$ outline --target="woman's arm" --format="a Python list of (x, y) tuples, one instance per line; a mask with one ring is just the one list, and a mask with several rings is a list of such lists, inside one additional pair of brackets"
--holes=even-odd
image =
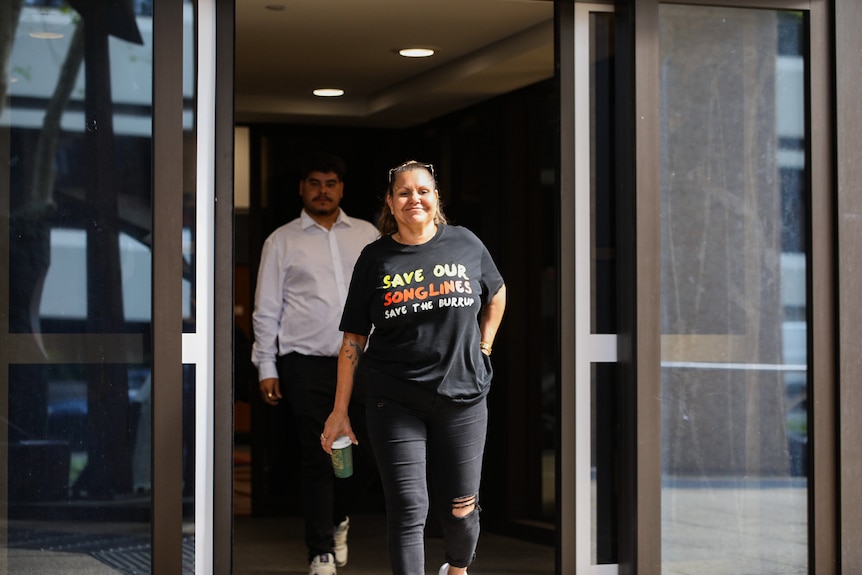
[(481, 341), (480, 345), (484, 354), (490, 355), (496, 334), (504, 314), (506, 303), (506, 287), (504, 284), (484, 307), (480, 316), (479, 324), (481, 336)]
[(359, 444), (349, 423), (348, 409), (354, 385), (354, 377), (356, 368), (367, 343), (367, 336), (344, 332), (341, 349), (338, 357), (337, 382), (333, 410), (326, 421), (321, 439), (321, 445), (326, 452), (331, 454), (331, 447), (334, 440), (346, 434), (354, 444)]

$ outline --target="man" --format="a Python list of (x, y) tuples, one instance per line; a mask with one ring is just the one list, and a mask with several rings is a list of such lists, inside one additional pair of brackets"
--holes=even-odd
[[(254, 334), (252, 360), (258, 370), (260, 392), (265, 403), (274, 406), (285, 397), (294, 416), (301, 449), (301, 490), (310, 575), (335, 575), (337, 567), (347, 563), (348, 512), (367, 484), (369, 457), (363, 462), (359, 449), (353, 450), (356, 457), (354, 478), (335, 480), (330, 458), (320, 447), (320, 436), (333, 404), (336, 385), (337, 360), (343, 337), (338, 327), (354, 264), (363, 247), (378, 236), (378, 230), (370, 223), (349, 217), (339, 206), (343, 196), (345, 167), (342, 159), (330, 154), (318, 154), (307, 158), (301, 169), (299, 187), (303, 208), (299, 217), (275, 230), (264, 243), (258, 275), (253, 316)], [(355, 402), (351, 406), (350, 419), (364, 428), (364, 407)], [(361, 402), (361, 394), (353, 395)]]

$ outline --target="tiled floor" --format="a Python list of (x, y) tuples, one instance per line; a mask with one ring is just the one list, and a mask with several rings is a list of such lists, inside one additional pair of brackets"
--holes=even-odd
[[(241, 453), (235, 462), (234, 507), (235, 512), (234, 535), (234, 575), (307, 575), (308, 571), (303, 535), (302, 519), (297, 517), (257, 518), (250, 517), (249, 469)], [(554, 573), (554, 548), (526, 542), (485, 532), (481, 535), (476, 561), (470, 569), (470, 575), (542, 575)], [(338, 575), (386, 575), (390, 572), (385, 543), (385, 519), (383, 515), (371, 513), (351, 517), (349, 565), (338, 570)], [(426, 574), (437, 575), (440, 566), (444, 561), (442, 540), (430, 536), (426, 543)]]
[[(237, 517), (235, 521), (234, 575), (306, 575), (308, 571), (302, 535), (302, 520), (297, 518), (263, 518)], [(549, 575), (554, 573), (554, 549), (488, 533), (482, 533), (476, 561), (470, 569), (470, 575)], [(390, 573), (384, 538), (385, 527), (383, 515), (360, 515), (351, 518), (349, 565), (338, 570), (338, 575), (385, 575)], [(442, 540), (430, 537), (426, 543), (426, 575), (437, 575), (440, 565), (444, 562)]]

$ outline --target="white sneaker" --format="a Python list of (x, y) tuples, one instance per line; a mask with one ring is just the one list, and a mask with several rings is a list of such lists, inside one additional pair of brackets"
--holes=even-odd
[(333, 555), (328, 553), (316, 556), (310, 564), (309, 567), (309, 575), (336, 575), (336, 568)]
[[(449, 564), (448, 563), (444, 563), (441, 567), (438, 573), (438, 575), (448, 575), (449, 568)], [(465, 571), (465, 575), (469, 575), (466, 573)]]
[(348, 551), (347, 538), (349, 527), (349, 517), (336, 526), (333, 537), (333, 550), (336, 566), (341, 567), (346, 566), (348, 559)]

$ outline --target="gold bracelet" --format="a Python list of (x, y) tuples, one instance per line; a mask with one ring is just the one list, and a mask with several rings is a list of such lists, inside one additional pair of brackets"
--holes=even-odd
[(492, 346), (490, 343), (482, 341), (479, 345), (481, 351), (487, 355), (490, 356), (492, 351)]

